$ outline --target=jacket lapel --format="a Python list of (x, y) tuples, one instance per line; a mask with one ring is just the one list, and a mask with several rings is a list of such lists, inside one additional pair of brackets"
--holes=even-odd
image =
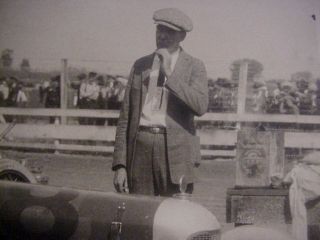
[[(184, 52), (182, 48), (181, 49), (174, 70), (171, 76), (170, 75), (170, 80), (176, 81), (180, 81), (182, 79), (181, 76), (185, 74), (186, 74), (186, 69), (189, 67), (190, 57), (187, 53)], [(150, 61), (148, 65), (150, 66), (150, 67), (141, 72), (141, 102), (143, 106), (148, 90), (148, 89), (150, 78), (151, 69), (154, 56), (154, 54), (152, 54), (149, 61)]]
[(189, 66), (190, 62), (190, 56), (181, 49), (181, 51), (178, 58), (173, 72), (171, 76), (170, 77), (170, 81), (180, 81), (184, 78), (180, 77), (186, 74), (186, 70)]

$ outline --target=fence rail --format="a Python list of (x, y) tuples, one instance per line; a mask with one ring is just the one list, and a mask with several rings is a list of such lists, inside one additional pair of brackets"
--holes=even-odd
[[(210, 112), (200, 117), (196, 117), (196, 121), (214, 121), (237, 122), (258, 122), (281, 123), (286, 123), (309, 124), (320, 124), (320, 116), (316, 115), (304, 115), (282, 114), (266, 114), (238, 113), (214, 113)], [(119, 118), (119, 110), (97, 110), (75, 109), (59, 109), (37, 108), (0, 108), (0, 113), (4, 115), (10, 115), (33, 116), (42, 116), (73, 117), (101, 118)]]
[[(69, 125), (65, 123), (59, 124), (31, 124), (0, 123), (0, 133), (2, 137), (0, 144), (0, 148), (43, 149), (61, 151), (92, 152), (112, 153), (115, 138), (116, 126)], [(200, 129), (196, 132), (200, 138), (202, 148), (201, 153), (203, 157), (211, 156), (218, 157), (234, 157), (237, 138), (237, 129)], [(225, 113), (208, 113), (203, 116), (195, 119), (201, 122), (214, 122), (219, 121), (241, 123), (263, 122), (276, 123), (320, 124), (320, 116), (286, 115), (269, 115), (247, 114)], [(118, 118), (120, 112), (113, 110), (90, 110), (68, 109), (37, 109), (15, 108), (0, 108), (1, 114), (6, 115), (36, 117), (40, 116), (45, 117), (80, 117), (103, 118)], [(289, 148), (320, 149), (320, 132), (299, 132), (285, 131), (285, 147)], [(94, 145), (81, 143), (81, 141), (90, 141), (101, 142)], [(65, 143), (71, 139), (71, 143)]]

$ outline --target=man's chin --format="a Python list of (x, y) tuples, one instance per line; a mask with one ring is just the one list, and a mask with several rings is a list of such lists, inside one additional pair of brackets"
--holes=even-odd
[(166, 48), (168, 48), (168, 45), (166, 44), (157, 44), (157, 49)]

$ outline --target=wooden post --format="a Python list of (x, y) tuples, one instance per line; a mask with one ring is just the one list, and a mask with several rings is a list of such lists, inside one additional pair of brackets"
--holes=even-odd
[[(63, 109), (67, 109), (67, 103), (68, 97), (67, 99), (68, 89), (67, 83), (68, 81), (68, 66), (67, 59), (62, 59), (61, 77), (60, 88), (60, 108)], [(64, 116), (61, 116), (61, 124), (66, 124), (67, 121), (65, 120), (68, 119)]]
[[(56, 139), (54, 141), (55, 150), (54, 154), (59, 154), (59, 151), (57, 150), (59, 146), (60, 142), (60, 140)], [(55, 117), (55, 122), (54, 123), (55, 125), (59, 125), (60, 124), (59, 117)]]
[(238, 114), (242, 114), (245, 113), (246, 94), (247, 82), (248, 64), (247, 62), (243, 62), (240, 67), (239, 76), (238, 95), (237, 112)]
[[(247, 88), (248, 62), (245, 61), (241, 63), (239, 74), (238, 94), (237, 103), (237, 114), (240, 115), (245, 113), (246, 96)], [(239, 131), (241, 128), (241, 123), (239, 122), (238, 121), (236, 126)]]

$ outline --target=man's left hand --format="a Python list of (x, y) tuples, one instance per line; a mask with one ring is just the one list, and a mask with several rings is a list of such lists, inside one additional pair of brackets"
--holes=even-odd
[(172, 73), (171, 68), (171, 56), (167, 49), (165, 48), (161, 48), (156, 50), (156, 54), (159, 56), (161, 63), (161, 69), (166, 76), (168, 78), (171, 74)]

